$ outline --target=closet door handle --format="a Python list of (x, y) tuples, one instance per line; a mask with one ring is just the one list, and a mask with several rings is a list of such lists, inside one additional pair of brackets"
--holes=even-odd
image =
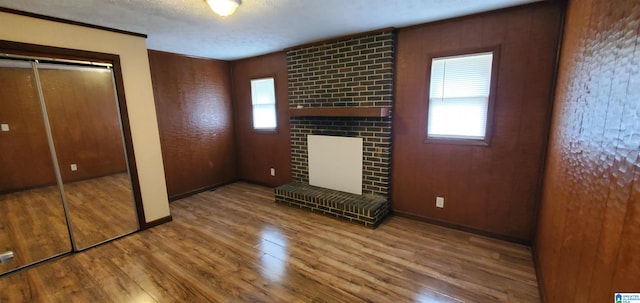
[(12, 251), (8, 251), (0, 254), (0, 264), (5, 263), (10, 260), (14, 258), (14, 254)]

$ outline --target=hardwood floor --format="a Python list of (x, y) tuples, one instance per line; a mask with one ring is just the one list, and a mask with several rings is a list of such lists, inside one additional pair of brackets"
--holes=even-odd
[(121, 173), (69, 183), (64, 186), (69, 209), (69, 214), (77, 247), (81, 249), (112, 238), (138, 230), (137, 218), (129, 176), (125, 173)]
[(211, 192), (206, 192), (171, 203), (172, 222), (119, 239), (80, 253), (70, 255), (0, 279), (0, 302), (347, 302), (539, 302), (530, 248), (394, 216), (374, 230), (274, 203), (273, 190), (244, 183), (235, 183)]
[(23, 191), (0, 195), (0, 252), (11, 251), (15, 253), (14, 259), (9, 262), (0, 265), (0, 274), (14, 269), (46, 258), (70, 251), (71, 245), (59, 191), (57, 187), (49, 186)]
[[(40, 260), (70, 251), (71, 247), (68, 230), (59, 191), (57, 186), (49, 186), (0, 195), (0, 252), (12, 250), (16, 255), (12, 261), (0, 265), (0, 274)], [(64, 186), (68, 204), (70, 217), (77, 247), (82, 248), (137, 230), (138, 226), (129, 180), (127, 174), (116, 174), (107, 176), (68, 183)]]

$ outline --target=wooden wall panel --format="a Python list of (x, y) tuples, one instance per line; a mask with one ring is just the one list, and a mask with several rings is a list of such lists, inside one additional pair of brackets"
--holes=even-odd
[[(548, 128), (557, 44), (563, 7), (560, 3), (542, 3), (401, 29), (398, 38), (396, 77), (396, 98), (393, 119), (392, 204), (395, 212), (464, 227), (528, 243), (532, 237)], [(501, 46), (492, 141), (490, 147), (463, 145), (431, 144), (422, 143), (426, 137), (428, 86), (427, 79), (428, 55), (432, 53), (495, 46)], [(435, 208), (435, 196), (445, 197), (445, 209)]]
[(0, 90), (0, 123), (9, 124), (10, 132), (0, 132), (0, 149), (2, 153), (0, 159), (0, 193), (10, 192), (21, 189), (51, 184), (55, 184), (55, 175), (47, 138), (39, 99), (32, 69), (1, 67), (0, 72), (0, 82), (3, 86)]
[[(106, 72), (81, 71), (77, 70), (39, 69), (42, 88), (62, 176), (64, 183), (127, 171), (119, 118), (111, 74)], [(8, 123), (11, 131), (0, 133), (6, 153), (2, 158), (1, 175), (5, 176), (0, 183), (0, 192), (6, 192), (56, 183), (40, 105), (31, 69), (11, 69), (3, 68), (2, 77), (6, 85), (2, 90), (2, 110), (0, 116), (1, 123)], [(77, 165), (77, 171), (71, 171), (70, 167), (72, 163)]]
[(545, 176), (537, 234), (534, 245), (543, 294), (547, 302), (612, 302), (614, 292), (640, 292), (640, 101), (640, 4), (636, 1), (588, 1), (569, 1), (565, 26)]
[[(58, 161), (63, 182), (69, 182), (113, 174), (127, 171), (126, 161), (119, 116), (112, 75), (110, 72), (77, 70), (39, 69), (39, 73)], [(77, 164), (77, 171), (71, 171), (70, 164)]]
[[(291, 182), (290, 146), (289, 131), (288, 98), (287, 65), (285, 52), (271, 54), (232, 62), (235, 121), (238, 139), (238, 161), (240, 178), (245, 180), (270, 186), (277, 186)], [(278, 132), (254, 131), (252, 125), (252, 112), (250, 79), (275, 76)], [(275, 168), (276, 176), (270, 176), (270, 168)]]
[(149, 56), (165, 171), (168, 193), (171, 199), (202, 190), (235, 181), (237, 177), (236, 164), (236, 151), (234, 133), (229, 62), (195, 58), (174, 54), (150, 50)]

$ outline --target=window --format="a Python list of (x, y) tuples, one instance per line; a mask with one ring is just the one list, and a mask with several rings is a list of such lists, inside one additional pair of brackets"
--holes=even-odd
[(456, 140), (488, 144), (488, 131), (492, 104), (490, 98), (492, 91), (492, 75), (495, 64), (494, 59), (494, 51), (432, 58), (431, 65), (427, 130), (427, 140), (436, 139), (443, 139), (449, 142)]
[(276, 103), (274, 77), (269, 78), (253, 79), (251, 82), (252, 109), (253, 115), (253, 128), (259, 130), (275, 130), (277, 126), (276, 113)]

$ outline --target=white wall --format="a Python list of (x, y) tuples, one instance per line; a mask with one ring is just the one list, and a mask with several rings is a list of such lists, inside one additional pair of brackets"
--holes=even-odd
[(4, 40), (105, 53), (116, 54), (120, 56), (128, 112), (146, 220), (148, 222), (165, 217), (169, 215), (169, 207), (166, 189), (154, 100), (145, 38), (33, 18), (0, 12), (0, 40)]

